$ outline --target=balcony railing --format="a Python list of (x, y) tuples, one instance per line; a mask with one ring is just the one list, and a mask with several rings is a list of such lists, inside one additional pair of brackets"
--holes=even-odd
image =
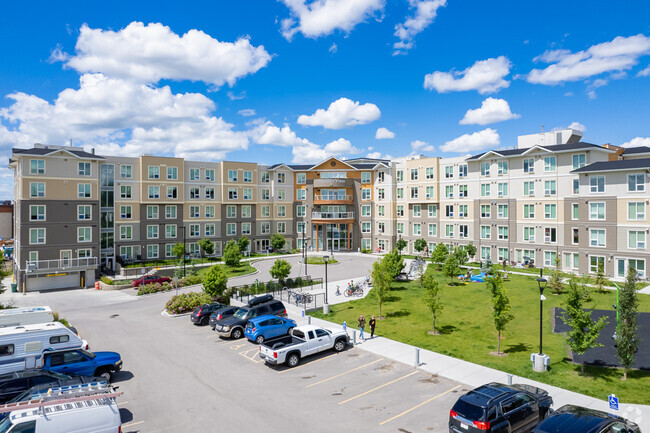
[(352, 196), (350, 195), (334, 195), (331, 194), (327, 195), (315, 195), (315, 200), (318, 201), (352, 201)]
[(354, 219), (354, 212), (312, 212), (312, 219)]
[(45, 271), (55, 271), (67, 269), (78, 269), (96, 267), (98, 266), (98, 257), (86, 257), (84, 258), (79, 258), (59, 259), (49, 260), (27, 261), (25, 270), (28, 272)]

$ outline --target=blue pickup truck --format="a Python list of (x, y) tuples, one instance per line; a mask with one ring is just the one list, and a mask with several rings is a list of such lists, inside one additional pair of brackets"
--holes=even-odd
[(102, 380), (111, 381), (116, 373), (122, 369), (122, 361), (120, 355), (115, 352), (97, 352), (93, 353), (82, 349), (80, 349), (66, 351), (47, 353), (45, 352), (42, 369), (65, 374), (74, 375), (93, 376), (102, 378)]

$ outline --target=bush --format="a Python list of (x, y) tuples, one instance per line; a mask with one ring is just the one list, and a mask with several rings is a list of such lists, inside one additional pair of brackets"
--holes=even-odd
[(140, 296), (146, 294), (156, 293), (168, 291), (173, 289), (173, 284), (166, 282), (164, 283), (153, 283), (142, 285), (138, 287), (137, 296)]
[(203, 280), (203, 277), (198, 275), (190, 275), (185, 278), (180, 279), (178, 284), (180, 288), (181, 287), (192, 285), (201, 284)]
[(285, 282), (286, 286), (289, 287), (295, 287), (298, 285), (294, 284), (294, 280), (290, 278), (287, 278)]
[(170, 314), (181, 314), (190, 311), (199, 306), (208, 303), (213, 299), (205, 292), (191, 292), (189, 293), (181, 294), (173, 296), (167, 303), (165, 307), (166, 311)]
[(113, 284), (113, 280), (105, 276), (101, 276), (100, 279), (100, 281), (106, 284), (112, 285)]
[(365, 254), (369, 254), (371, 251), (370, 249), (361, 249), (361, 253)]
[(295, 279), (295, 286), (298, 287), (302, 287), (303, 285), (303, 280), (300, 276)]

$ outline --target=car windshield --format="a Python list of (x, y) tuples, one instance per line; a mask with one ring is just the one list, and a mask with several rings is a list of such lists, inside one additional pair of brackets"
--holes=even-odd
[(235, 312), (234, 317), (241, 319), (245, 318), (249, 311), (250, 310), (246, 309), (240, 308)]

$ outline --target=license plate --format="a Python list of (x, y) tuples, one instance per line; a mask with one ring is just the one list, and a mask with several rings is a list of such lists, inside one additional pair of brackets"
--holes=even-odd
[(460, 427), (466, 430), (468, 430), (469, 426), (461, 422), (460, 425)]

